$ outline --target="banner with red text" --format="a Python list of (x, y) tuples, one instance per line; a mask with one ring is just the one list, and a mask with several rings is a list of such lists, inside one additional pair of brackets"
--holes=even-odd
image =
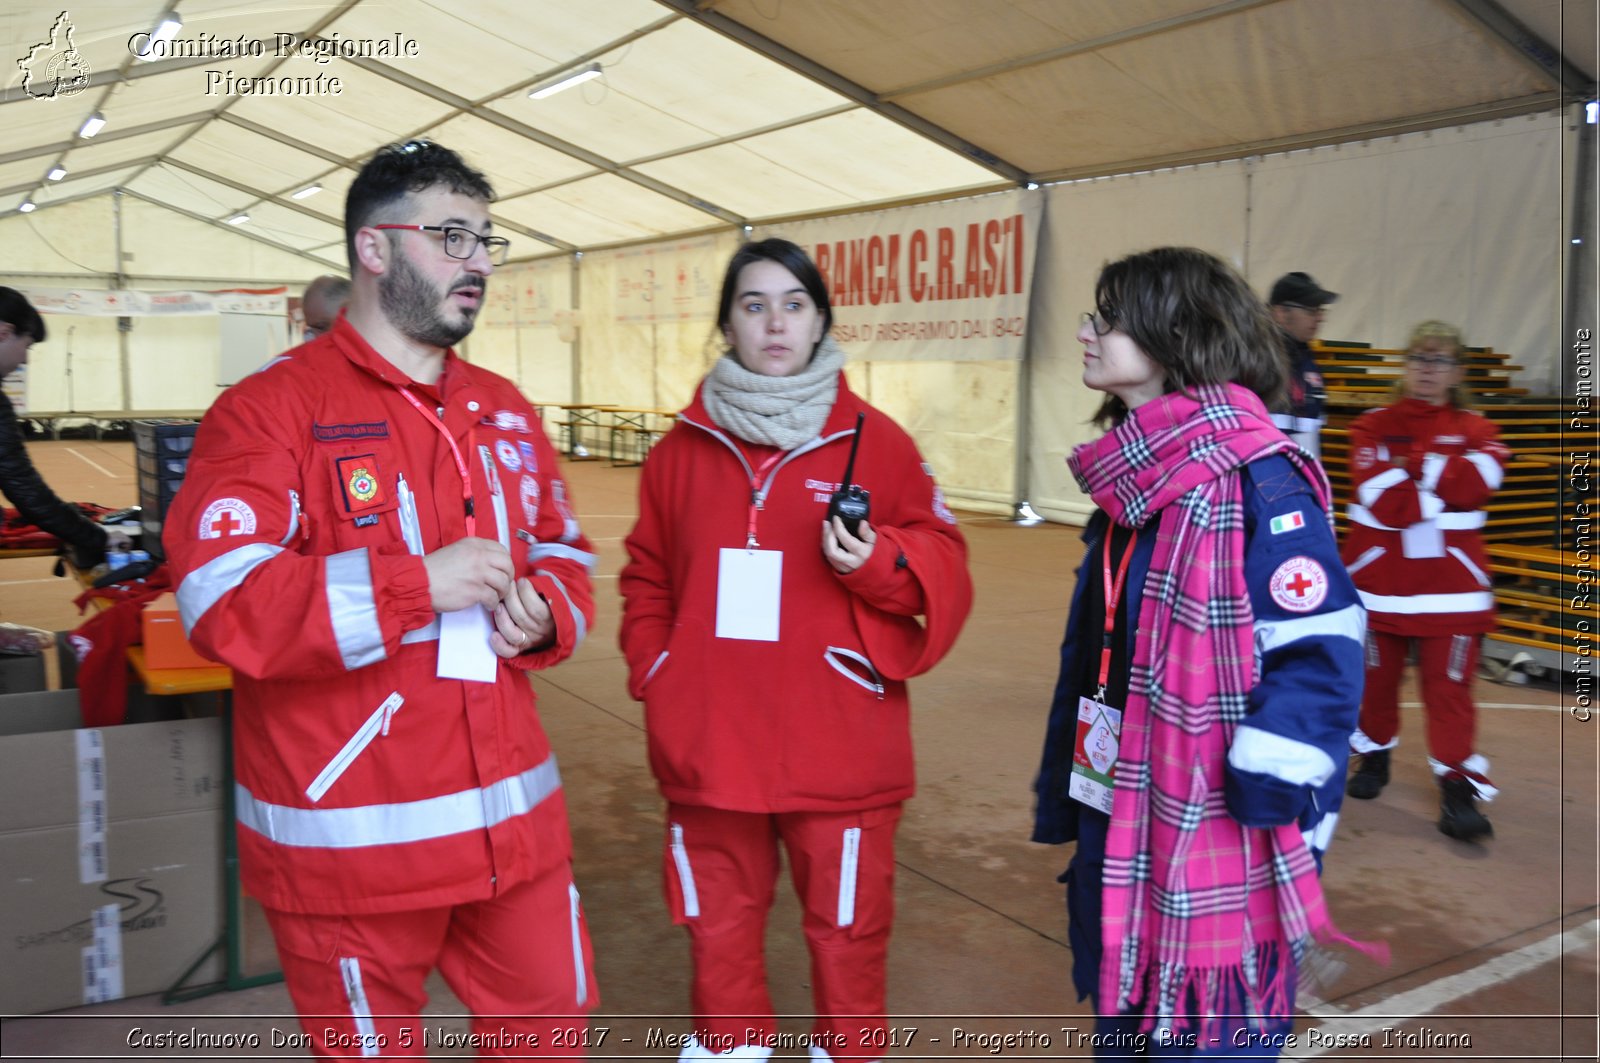
[(211, 291), (31, 288), (23, 289), (23, 293), (41, 313), (86, 316), (180, 316), (230, 314), (249, 314), (281, 316), (287, 313), (287, 289), (280, 287), (269, 289), (232, 289)]
[(754, 237), (780, 236), (797, 242), (813, 256), (827, 283), (833, 307), (834, 334), (855, 361), (955, 360), (959, 361), (1020, 359), (1028, 324), (1028, 306), (1043, 199), (1038, 193), (1020, 191), (759, 228)]

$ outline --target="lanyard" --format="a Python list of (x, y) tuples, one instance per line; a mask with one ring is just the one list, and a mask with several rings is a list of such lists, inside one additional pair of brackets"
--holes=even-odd
[(1105, 699), (1111, 661), (1116, 612), (1124, 588), (1124, 584), (1136, 540), (1136, 529), (1131, 533), (1114, 580), (1111, 571), (1111, 555), (1113, 535), (1113, 528), (1108, 525), (1103, 556), (1103, 585), (1105, 589), (1105, 619), (1099, 668), (1096, 701), (1103, 703)]
[(466, 535), (471, 538), (475, 533), (474, 501), (470, 475), (467, 464), (449, 431), (436, 414), (422, 403), (405, 387), (398, 387), (399, 392), (441, 433), (449, 447), (461, 478), (466, 530)]
[(752, 473), (746, 549), (755, 550), (759, 546), (756, 535), (758, 511), (762, 508), (760, 495), (761, 481), (770, 468), (786, 455), (780, 451), (771, 456)]

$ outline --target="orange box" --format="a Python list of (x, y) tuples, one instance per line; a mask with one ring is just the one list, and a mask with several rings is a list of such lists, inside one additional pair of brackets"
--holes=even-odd
[(189, 642), (183, 628), (175, 595), (168, 592), (146, 603), (142, 611), (141, 624), (146, 666), (151, 669), (201, 668), (212, 667), (217, 663), (201, 655)]

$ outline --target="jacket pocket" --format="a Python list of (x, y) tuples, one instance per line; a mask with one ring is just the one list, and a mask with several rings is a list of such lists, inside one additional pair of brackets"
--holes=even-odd
[(825, 649), (823, 656), (827, 664), (838, 673), (865, 690), (873, 693), (880, 700), (884, 700), (884, 686), (883, 679), (869, 659), (860, 653), (840, 647), (830, 646)]
[(372, 714), (306, 789), (305, 793), (312, 803), (318, 802), (378, 736), (388, 734), (392, 717), (404, 703), (404, 699), (397, 691), (392, 693)]

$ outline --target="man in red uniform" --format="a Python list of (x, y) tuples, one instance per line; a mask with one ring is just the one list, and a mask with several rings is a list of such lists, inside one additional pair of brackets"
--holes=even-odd
[(1508, 452), (1491, 421), (1465, 408), (1460, 331), (1442, 322), (1429, 321), (1414, 329), (1398, 403), (1362, 414), (1351, 426), (1351, 475), (1354, 494), (1343, 558), (1368, 611), (1367, 678), (1359, 726), (1351, 741), (1361, 763), (1346, 787), (1351, 798), (1375, 799), (1388, 781), (1390, 752), (1399, 742), (1398, 688), (1411, 641), (1416, 642), (1430, 762), (1442, 790), (1440, 831), (1465, 841), (1493, 833), (1474, 800), (1491, 800), (1497, 791), (1487, 778), (1488, 760), (1475, 751), (1475, 709), (1470, 694), (1482, 634), (1494, 626), (1494, 602), (1481, 535), (1485, 504), (1500, 485)]
[(510, 381), (460, 360), (451, 348), (470, 332), (508, 241), (491, 235), (489, 183), (447, 148), (419, 141), (382, 149), (351, 184), (345, 217), (353, 296), (332, 330), (227, 390), (206, 415), (164, 533), (185, 623), (197, 648), (235, 669), (234, 747), (242, 884), (265, 905), (294, 1002), (321, 1055), (423, 1054), (423, 979), (436, 966), (469, 1010), (484, 1054), (582, 1055), (570, 1031), (597, 1002), (586, 930), (574, 882), (561, 781), (525, 675), (571, 656), (593, 619), (590, 549), (568, 507), (555, 455), (533, 410)]

